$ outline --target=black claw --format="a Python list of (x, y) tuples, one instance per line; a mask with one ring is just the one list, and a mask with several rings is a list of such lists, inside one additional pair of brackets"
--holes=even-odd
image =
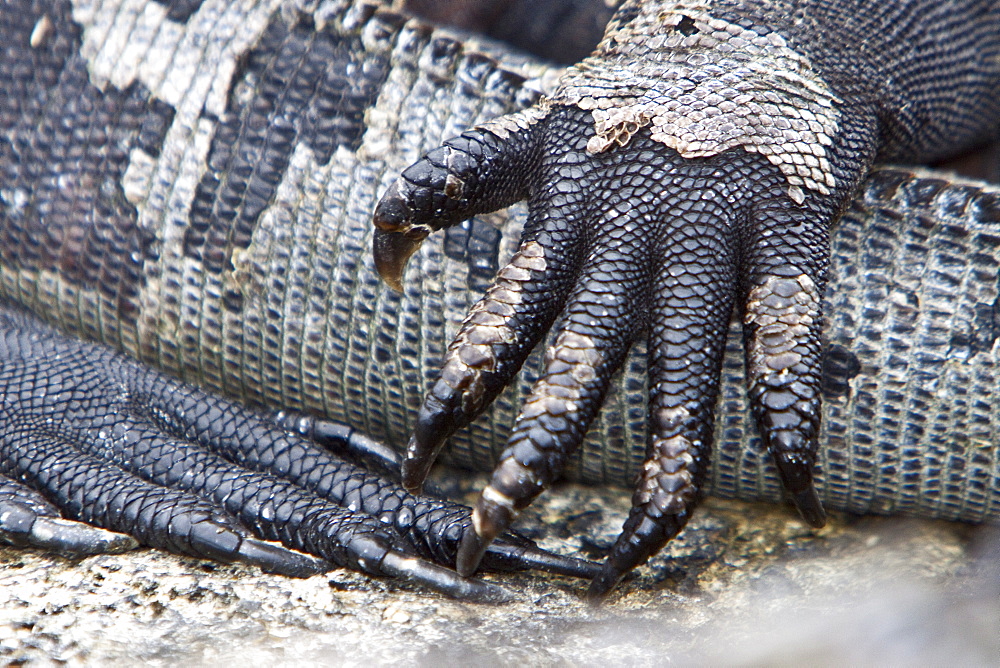
[(501, 133), (509, 135), (506, 143), (491, 131), (472, 130), (450, 140), (408, 168), (383, 196), (372, 215), (376, 230), (373, 243), (374, 263), (379, 274), (393, 289), (402, 290), (402, 274), (408, 260), (431, 231), (442, 229), (482, 212), (492, 211), (522, 199), (526, 193), (527, 179), (522, 167), (524, 161), (533, 159), (527, 152), (531, 133), (525, 128), (517, 129), (516, 121)]
[(377, 229), (374, 236), (373, 247), (373, 253), (376, 269), (382, 279), (391, 287), (399, 293), (403, 290), (402, 276), (409, 259), (419, 248), (423, 240), (427, 236), (428, 230), (420, 230), (410, 233)]
[(223, 562), (232, 562), (238, 560), (240, 547), (244, 537), (234, 529), (218, 521), (210, 520), (202, 520), (192, 524), (187, 530), (186, 541), (195, 554), (210, 559)]
[(593, 605), (597, 605), (603, 602), (612, 589), (619, 583), (626, 573), (619, 570), (609, 564), (605, 564), (601, 569), (600, 573), (594, 577), (588, 588), (586, 595), (587, 601)]
[(780, 478), (794, 505), (805, 522), (814, 528), (822, 528), (826, 522), (826, 514), (813, 482), (812, 469), (812, 458), (799, 456), (797, 452), (805, 448), (799, 448), (790, 453), (786, 450), (780, 451), (776, 454), (775, 458)]
[(457, 599), (486, 604), (500, 604), (513, 600), (513, 595), (502, 587), (476, 579), (467, 579), (445, 568), (410, 557), (393, 553), (387, 553), (381, 562), (380, 569), (385, 575), (401, 578)]
[[(534, 547), (517, 546), (507, 545), (499, 541), (495, 541), (489, 545), (483, 560), (483, 564), (489, 558), (498, 558), (521, 565), (523, 567), (564, 576), (586, 579), (594, 578), (601, 571), (601, 564), (586, 560), (554, 554)], [(466, 575), (461, 569), (457, 569), (460, 574)]]
[(346, 425), (293, 411), (279, 411), (273, 415), (275, 422), (285, 429), (322, 445), (337, 454), (377, 468), (397, 480), (401, 474), (402, 457), (393, 449), (381, 442), (371, 438)]
[(478, 580), (464, 578), (454, 571), (420, 559), (411, 555), (402, 554), (389, 548), (379, 540), (369, 536), (358, 536), (351, 544), (349, 549), (351, 561), (358, 569), (372, 574), (393, 577), (408, 581), (457, 599), (485, 603), (501, 603), (511, 599), (510, 594), (500, 587)]
[(456, 569), (459, 574), (465, 577), (470, 577), (476, 572), (487, 549), (495, 536), (481, 536), (474, 527), (469, 527), (463, 536), (456, 559)]
[(258, 567), (265, 571), (289, 577), (306, 578), (328, 571), (334, 566), (330, 563), (307, 554), (288, 549), (278, 544), (248, 537), (244, 537), (238, 551), (238, 560)]
[(406, 490), (413, 494), (420, 494), (424, 483), (433, 465), (438, 454), (445, 444), (446, 438), (440, 435), (450, 433), (450, 427), (445, 425), (449, 420), (449, 416), (443, 412), (432, 412), (421, 409), (415, 431), (409, 442), (401, 466), (401, 483)]
[(827, 518), (825, 510), (814, 487), (810, 486), (808, 489), (792, 494), (792, 500), (802, 518), (813, 528), (821, 528), (825, 526)]
[(16, 546), (34, 548), (72, 556), (121, 553), (137, 548), (139, 543), (130, 536), (97, 528), (78, 522), (38, 514), (31, 508), (23, 504), (13, 503), (0, 503), (0, 539)]

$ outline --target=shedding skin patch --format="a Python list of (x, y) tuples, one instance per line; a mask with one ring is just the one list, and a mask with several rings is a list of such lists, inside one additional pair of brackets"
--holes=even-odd
[[(820, 312), (820, 297), (815, 284), (807, 275), (803, 274), (795, 278), (770, 277), (762, 284), (752, 289), (748, 297), (744, 319), (745, 325), (757, 327), (756, 332), (748, 344), (747, 358), (751, 382), (762, 382), (769, 386), (782, 386), (797, 375), (793, 369), (803, 361), (804, 351), (800, 350), (801, 342), (807, 340), (809, 332)], [(789, 396), (789, 405), (797, 398)]]
[(696, 444), (682, 436), (678, 435), (667, 438), (654, 439), (653, 446), (655, 454), (643, 464), (643, 481), (637, 490), (635, 497), (636, 505), (652, 505), (664, 514), (677, 514), (687, 511), (697, 500), (697, 489), (694, 472)]
[(839, 130), (839, 102), (806, 58), (792, 50), (781, 35), (761, 28), (749, 28), (714, 17), (706, 3), (690, 1), (673, 3), (634, 2), (635, 17), (611, 25), (596, 54), (567, 71), (551, 101), (555, 104), (570, 104), (593, 113), (595, 134), (586, 146), (592, 155), (626, 145), (640, 128), (649, 127), (652, 137), (687, 158), (712, 156), (737, 147), (762, 155), (786, 175), (789, 197), (801, 205), (805, 188), (827, 196), (836, 185), (827, 152)]
[(698, 498), (697, 471), (697, 455), (702, 445), (701, 441), (692, 441), (680, 432), (693, 416), (683, 405), (658, 408), (652, 414), (651, 428), (654, 434), (651, 440), (651, 454), (643, 464), (642, 476), (634, 496), (634, 506), (652, 506), (658, 514), (680, 514), (691, 508)]
[(490, 132), (499, 138), (505, 140), (509, 139), (512, 135), (527, 129), (546, 117), (549, 113), (551, 105), (547, 99), (542, 98), (538, 103), (522, 111), (502, 116), (476, 126), (477, 129)]
[[(550, 415), (559, 416), (576, 411), (580, 400), (587, 390), (586, 386), (599, 378), (599, 369), (604, 361), (594, 339), (589, 336), (564, 329), (558, 336), (554, 344), (547, 352), (545, 358), (546, 376), (538, 382), (531, 395), (525, 403), (521, 416), (522, 421), (546, 413)], [(558, 366), (561, 370), (553, 373)]]
[(495, 372), (498, 362), (494, 346), (507, 346), (516, 342), (516, 334), (510, 322), (522, 300), (524, 288), (536, 276), (546, 270), (544, 246), (534, 241), (527, 241), (499, 273), (496, 281), (481, 301), (471, 310), (451, 347), (440, 377), (454, 389), (465, 389), (464, 401), (479, 406), (485, 393), (483, 374)]
[(749, 292), (745, 311), (747, 376), (749, 396), (756, 399), (755, 411), (761, 435), (777, 465), (784, 486), (804, 520), (814, 527), (824, 526), (826, 515), (813, 485), (812, 472), (818, 448), (817, 436), (820, 411), (817, 326), (820, 313), (820, 295), (816, 285), (806, 274), (793, 277), (771, 276)]

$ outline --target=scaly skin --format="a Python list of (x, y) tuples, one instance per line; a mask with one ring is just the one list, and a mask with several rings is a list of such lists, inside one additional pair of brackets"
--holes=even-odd
[[(369, 572), (402, 575), (455, 595), (489, 598), (497, 592), (409, 558), (417, 554), (452, 565), (469, 511), (410, 496), (300, 438), (305, 435), (392, 466), (392, 459), (357, 431), (398, 444), (405, 441), (422, 397), (467, 309), (517, 247), (523, 208), (477, 219), (429, 239), (412, 260), (403, 296), (380, 285), (370, 257), (371, 211), (396, 174), (447, 137), (537, 100), (523, 76), (428, 26), (363, 2), (295, 3), (284, 2), (95, 3), (9, 3), (0, 7), (0, 126), (0, 292), (66, 332), (101, 341), (202, 388), (197, 390), (98, 348), (61, 337), (7, 307), (0, 326), (0, 391), (4, 398), (0, 490), (0, 536), (57, 550), (122, 549), (131, 541), (64, 522), (57, 514), (128, 532), (150, 544), (223, 560), (246, 559), (281, 572), (307, 574), (335, 559)], [(996, 327), (999, 196), (996, 191), (886, 169), (871, 179), (835, 235), (823, 387), (825, 413), (817, 488), (826, 506), (858, 512), (900, 512), (975, 522), (1000, 518), (1000, 402)], [(640, 344), (568, 472), (591, 482), (628, 484), (640, 464), (645, 427), (645, 358)], [(704, 490), (723, 495), (780, 502), (780, 486), (746, 422), (741, 361), (728, 343), (716, 440)], [(468, 466), (489, 466), (500, 451), (538, 366), (530, 359), (520, 382), (453, 440), (452, 457)], [(496, 294), (503, 298), (539, 268), (537, 247), (517, 257)], [(516, 564), (554, 565), (515, 539), (505, 548)], [(677, 160), (638, 134), (624, 150), (649, 146), (660, 171)], [(288, 410), (283, 425), (204, 391), (228, 395), (255, 409)], [(580, 168), (599, 177), (615, 159), (613, 148)], [(574, 152), (582, 152), (580, 122), (564, 131)], [(590, 565), (556, 559), (555, 566), (594, 576)], [(772, 176), (788, 178), (774, 163), (744, 159)], [(322, 562), (262, 540), (313, 551)], [(624, 166), (609, 177), (642, 182)], [(563, 183), (564, 198), (580, 193), (577, 184)], [(357, 542), (336, 527), (353, 526)], [(732, 183), (717, 192), (743, 193)]]
[(526, 198), (530, 211), (518, 252), (469, 315), (447, 353), (439, 379), (426, 396), (404, 461), (403, 484), (417, 491), (448, 436), (473, 420), (505, 387), (550, 327), (554, 332), (540, 377), (527, 398), (491, 482), (482, 492), (457, 560), (460, 573), (474, 572), (485, 549), (535, 497), (556, 479), (588, 430), (632, 343), (646, 330), (649, 355), (648, 441), (646, 459), (633, 499), (633, 511), (589, 595), (599, 598), (682, 529), (703, 492), (712, 445), (713, 419), (727, 326), (734, 306), (743, 317), (748, 396), (755, 421), (790, 498), (809, 525), (822, 527), (826, 516), (813, 484), (821, 416), (821, 298), (827, 281), (829, 232), (877, 157), (917, 160), (939, 157), (995, 130), (1000, 109), (1000, 8), (983, 0), (883, 2), (815, 0), (811, 2), (669, 2), (636, 0), (622, 4), (595, 55), (566, 72), (557, 91), (531, 109), (475, 127), (409, 167), (383, 197), (374, 215), (376, 265), (387, 282), (399, 289), (405, 262), (429, 233)]
[[(66, 338), (0, 297), (0, 424), (0, 540), (76, 554), (121, 549), (140, 544), (222, 561), (244, 561), (286, 575), (307, 576), (339, 564), (375, 575), (401, 577), (458, 598), (499, 601), (508, 595), (494, 584), (460, 578), (452, 569), (459, 538), (470, 520), (467, 507), (416, 495), (288, 430), (335, 447), (371, 454), (373, 443), (353, 430), (303, 415), (284, 424), (137, 364), (105, 348)], [(176, 322), (182, 315), (169, 291), (180, 284), (160, 277), (196, 259), (197, 283), (232, 266), (273, 191), (297, 132), (310, 136), (302, 144), (321, 153), (358, 142), (365, 108), (360, 101), (378, 93), (378, 76), (390, 70), (384, 50), (372, 56), (370, 78), (346, 77), (364, 55), (357, 29), (317, 31), (311, 16), (287, 20), (264, 2), (250, 13), (269, 27), (244, 67), (260, 76), (256, 103), (243, 107), (235, 100), (229, 117), (199, 120), (220, 130), (189, 213), (191, 224), (178, 231), (138, 222), (135, 192), (125, 171), (161, 158), (165, 166), (190, 165), (190, 156), (174, 149), (190, 137), (190, 111), (208, 115), (204, 79), (179, 94), (173, 80), (151, 94), (144, 79), (120, 84), (99, 80), (82, 44), (101, 28), (135, 34), (133, 21), (161, 20), (165, 33), (143, 32), (146, 38), (176, 37), (189, 17), (155, 5), (139, 19), (114, 6), (82, 9), (110, 10), (112, 20), (84, 31), (68, 2), (28, 2), (0, 7), (0, 34), (9, 45), (0, 56), (3, 137), (0, 141), (0, 160), (5, 178), (1, 224), (4, 296), (17, 295), (44, 313), (39, 301), (69, 303), (79, 296), (90, 306), (77, 311), (92, 325), (114, 311), (120, 325), (144, 317), (143, 290), (165, 286), (163, 317)], [(541, 568), (578, 576), (593, 575), (593, 564), (546, 553), (513, 534), (493, 565), (498, 569)], [(206, 5), (189, 29), (206, 57), (226, 60), (228, 41), (204, 42), (199, 21), (215, 17), (245, 39), (265, 26), (226, 21), (225, 15), (249, 9)], [(359, 3), (341, 20), (370, 25), (369, 33), (405, 22), (402, 16)], [(150, 58), (158, 66), (185, 65), (191, 47), (170, 50), (175, 59)], [(230, 223), (236, 247), (219, 253), (219, 230)], [(160, 173), (145, 184), (178, 192)], [(132, 536), (136, 540), (61, 520), (59, 516)], [(229, 288), (225, 298), (238, 312), (243, 295)], [(137, 342), (136, 332), (119, 330), (118, 345)], [(161, 332), (149, 332), (143, 346), (162, 344)], [(205, 334), (211, 326), (203, 322), (180, 328)], [(417, 42), (428, 37), (426, 26), (413, 26)], [(118, 45), (112, 35), (99, 46), (113, 51)], [(382, 454), (392, 476), (398, 463)]]

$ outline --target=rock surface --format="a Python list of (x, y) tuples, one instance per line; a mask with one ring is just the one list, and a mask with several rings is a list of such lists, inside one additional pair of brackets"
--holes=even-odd
[[(10, 548), (0, 548), (0, 663), (24, 664), (177, 665), (513, 665), (805, 664), (914, 664), (989, 665), (1000, 661), (1000, 541), (994, 529), (936, 522), (835, 516), (823, 531), (810, 532), (788, 508), (709, 500), (680, 539), (625, 583), (605, 606), (593, 608), (582, 601), (583, 582), (535, 574), (491, 576), (515, 593), (515, 601), (498, 607), (459, 603), (408, 586), (339, 570), (305, 580), (293, 580), (234, 565), (218, 565), (147, 550), (72, 560)], [(549, 495), (521, 521), (524, 531), (549, 548), (598, 558), (610, 545), (628, 508), (627, 492), (564, 485)], [(482, 483), (482, 477), (460, 483), (468, 490)]]

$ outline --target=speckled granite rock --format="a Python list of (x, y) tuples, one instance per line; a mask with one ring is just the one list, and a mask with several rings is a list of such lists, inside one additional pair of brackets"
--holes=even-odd
[[(1000, 551), (995, 530), (953, 524), (892, 519), (835, 517), (826, 530), (811, 532), (786, 508), (710, 500), (680, 540), (645, 567), (605, 605), (596, 609), (581, 601), (582, 582), (532, 574), (498, 577), (518, 598), (502, 607), (454, 602), (401, 585), (339, 570), (305, 580), (286, 579), (241, 566), (221, 566), (146, 550), (76, 561), (8, 548), (0, 548), (0, 660), (16, 664), (283, 665), (510, 665), (614, 665), (732, 663), (824, 664), (865, 663), (984, 665), (1000, 663)], [(525, 531), (550, 548), (597, 556), (610, 545), (627, 509), (627, 492), (564, 485), (524, 518)]]

